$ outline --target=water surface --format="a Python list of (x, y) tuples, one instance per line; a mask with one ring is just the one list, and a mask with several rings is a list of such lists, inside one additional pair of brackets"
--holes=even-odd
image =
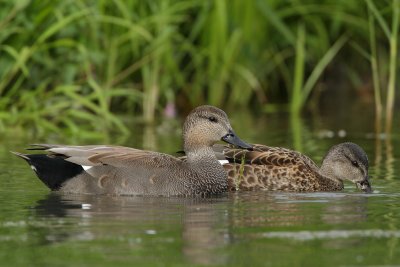
[[(137, 266), (327, 266), (389, 266), (400, 265), (400, 188), (398, 175), (399, 139), (395, 134), (389, 141), (376, 139), (369, 118), (364, 118), (356, 123), (339, 124), (329, 117), (291, 120), (285, 115), (261, 115), (256, 118), (249, 118), (244, 114), (239, 113), (231, 119), (233, 126), (242, 138), (251, 142), (290, 147), (298, 149), (310, 156), (319, 164), (324, 154), (331, 145), (345, 141), (353, 141), (365, 148), (370, 160), (370, 171), (374, 194), (362, 194), (351, 184), (346, 184), (343, 192), (331, 193), (237, 192), (211, 198), (121, 197), (74, 195), (62, 195), (49, 192), (24, 162), (10, 155), (9, 150), (21, 150), (28, 143), (37, 142), (29, 138), (6, 141), (0, 149), (0, 248), (0, 266), (115, 266), (119, 264)], [(143, 129), (137, 126), (132, 137), (118, 144), (124, 144), (172, 153), (180, 149), (179, 122), (172, 122), (173, 127), (163, 124)], [(64, 143), (85, 144), (84, 140), (78, 142), (61, 137), (54, 142)]]

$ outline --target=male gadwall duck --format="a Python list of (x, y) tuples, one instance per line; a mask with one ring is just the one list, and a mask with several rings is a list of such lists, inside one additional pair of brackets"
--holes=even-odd
[(194, 109), (187, 117), (183, 126), (183, 135), (184, 149), (188, 160), (184, 162), (173, 156), (156, 152), (118, 146), (70, 146), (41, 144), (33, 146), (32, 150), (45, 150), (48, 154), (29, 154), (13, 153), (26, 160), (42, 182), (52, 190), (68, 193), (130, 195), (208, 195), (221, 193), (227, 191), (227, 174), (215, 156), (212, 147), (215, 143), (221, 140), (244, 149), (251, 149), (251, 147), (236, 136), (224, 111), (212, 106), (201, 106)]
[(269, 190), (292, 191), (335, 191), (344, 189), (343, 181), (348, 180), (356, 184), (357, 188), (365, 192), (371, 192), (372, 190), (369, 182), (368, 171), (368, 159), (366, 154), (362, 148), (354, 143), (347, 142), (333, 146), (328, 152), (324, 158), (320, 168), (308, 157), (298, 152), (289, 149), (278, 147), (270, 147), (262, 145), (253, 145), (253, 150), (251, 151), (219, 145), (213, 146), (218, 158), (227, 160), (229, 162), (223, 165), (228, 174), (228, 186), (230, 191), (239, 190), (254, 190), (258, 189)]

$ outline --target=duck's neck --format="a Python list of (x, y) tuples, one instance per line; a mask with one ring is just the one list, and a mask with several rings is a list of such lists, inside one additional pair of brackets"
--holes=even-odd
[(205, 147), (201, 148), (194, 151), (190, 150), (185, 150), (185, 154), (187, 155), (187, 161), (193, 166), (198, 166), (196, 165), (202, 166), (206, 166), (215, 167), (218, 169), (223, 170), (223, 168), (219, 162), (212, 148), (213, 147)]
[(187, 160), (189, 168), (196, 172), (197, 176), (195, 183), (198, 184), (202, 191), (206, 191), (209, 193), (218, 193), (226, 191), (227, 187), (227, 174), (215, 155), (215, 154), (211, 147), (204, 147), (193, 151), (189, 150), (185, 152), (187, 156)]
[(329, 166), (323, 162), (321, 168), (319, 169), (321, 189), (325, 189), (328, 191), (337, 190), (341, 190), (344, 188), (343, 181), (336, 176), (332, 167)]

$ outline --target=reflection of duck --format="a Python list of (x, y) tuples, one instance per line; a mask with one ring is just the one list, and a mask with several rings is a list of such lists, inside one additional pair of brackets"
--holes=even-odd
[(297, 201), (297, 197), (293, 194), (270, 192), (265, 192), (259, 191), (253, 192), (239, 191), (229, 194), (230, 199), (233, 204), (229, 216), (231, 228), (240, 227), (276, 227), (299, 226), (304, 225), (309, 219), (307, 214), (302, 209), (303, 205), (301, 201)]
[[(224, 198), (171, 197), (167, 198), (154, 196), (141, 197), (137, 196), (115, 196), (105, 195), (101, 196), (80, 194), (60, 194), (56, 192), (51, 192), (32, 207), (33, 221), (46, 222), (43, 226), (30, 229), (43, 246), (47, 244), (70, 242), (69, 243), (85, 241), (93, 247), (100, 247), (99, 251), (103, 251), (105, 244), (114, 244), (113, 248), (107, 248), (108, 255), (121, 255), (121, 250), (129, 248), (126, 254), (127, 262), (133, 262), (137, 257), (135, 250), (151, 253), (165, 252), (165, 246), (175, 253), (181, 252), (184, 258), (191, 264), (224, 264), (227, 259), (221, 251), (227, 245), (226, 241), (227, 223), (226, 217), (227, 211)], [(149, 263), (154, 265), (160, 259), (156, 257)], [(154, 244), (158, 245), (154, 251)]]
[(363, 149), (354, 143), (347, 142), (333, 146), (324, 158), (320, 168), (308, 157), (298, 152), (284, 148), (278, 147), (270, 147), (262, 145), (254, 145), (252, 151), (224, 146), (215, 146), (218, 155), (229, 161), (224, 167), (228, 174), (228, 182), (230, 190), (253, 190), (257, 189), (291, 191), (335, 191), (343, 189), (343, 181), (348, 180), (356, 184), (358, 188), (366, 192), (371, 192), (371, 188), (368, 176), (368, 159), (366, 154)]
[(48, 217), (55, 217), (62, 218), (68, 216), (67, 211), (76, 210), (82, 210), (82, 205), (77, 201), (73, 201), (70, 199), (63, 199), (61, 195), (53, 193), (49, 193), (45, 198), (38, 200), (34, 208), (38, 215)]
[(284, 229), (281, 227), (290, 227), (310, 229), (311, 225), (339, 225), (366, 222), (368, 210), (367, 207), (369, 197), (365, 194), (349, 194), (341, 192), (307, 192), (297, 193), (291, 192), (237, 191), (229, 194), (230, 200), (232, 204), (229, 214), (230, 228), (265, 227), (278, 227), (270, 230)]
[[(184, 162), (175, 157), (165, 154), (125, 147), (111, 146), (74, 146), (52, 145), (38, 145), (32, 150), (46, 150), (48, 155), (26, 154), (14, 153), (28, 162), (41, 180), (51, 189), (71, 193), (110, 194), (121, 195), (125, 194), (134, 195), (199, 195), (216, 194), (226, 191), (227, 184), (225, 171), (218, 162), (212, 150), (212, 145), (220, 140), (245, 148), (251, 148), (234, 134), (227, 116), (222, 110), (212, 106), (200, 106), (192, 111), (187, 117), (183, 126), (184, 148), (188, 160)], [(84, 170), (82, 165), (91, 166), (91, 168)]]

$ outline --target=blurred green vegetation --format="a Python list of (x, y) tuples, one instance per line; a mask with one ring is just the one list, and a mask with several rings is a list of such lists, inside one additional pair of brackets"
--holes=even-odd
[(0, 133), (12, 128), (43, 134), (63, 129), (70, 134), (94, 133), (110, 129), (126, 134), (128, 130), (119, 114), (125, 114), (147, 122), (153, 121), (169, 103), (185, 110), (204, 103), (225, 107), (250, 106), (254, 109), (273, 110), (282, 107), (294, 113), (301, 111), (315, 90), (340, 79), (350, 82), (356, 96), (362, 88), (369, 87), (375, 96), (376, 109), (387, 107), (386, 117), (390, 117), (395, 97), (396, 77), (399, 71), (397, 65), (399, 0), (359, 1), (337, 0), (252, 0), (248, 1), (236, 0), (158, 0), (150, 1), (128, 0), (87, 1), (77, 0), (15, 0), (0, 0)]

